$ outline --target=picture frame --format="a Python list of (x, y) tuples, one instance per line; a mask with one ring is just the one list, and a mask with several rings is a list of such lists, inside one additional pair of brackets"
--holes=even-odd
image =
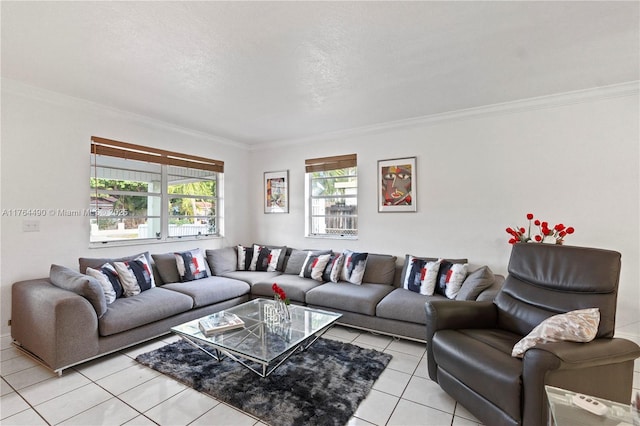
[(289, 208), (288, 185), (289, 181), (288, 174), (288, 170), (280, 171), (264, 172), (264, 191), (263, 195), (264, 203), (264, 213), (289, 213)]
[(417, 212), (417, 189), (416, 166), (416, 157), (407, 157), (378, 161), (378, 212)]

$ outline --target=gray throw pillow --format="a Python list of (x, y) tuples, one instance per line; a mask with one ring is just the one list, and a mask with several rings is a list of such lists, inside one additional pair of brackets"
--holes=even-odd
[(107, 309), (106, 299), (101, 286), (99, 282), (93, 278), (62, 266), (53, 264), (50, 268), (50, 278), (51, 283), (60, 288), (71, 291), (85, 298), (91, 303), (95, 310), (99, 319), (106, 313)]
[(213, 275), (219, 275), (237, 270), (237, 253), (235, 247), (223, 247), (225, 248), (213, 249), (207, 249), (205, 252), (207, 261), (211, 269)]
[(364, 273), (363, 282), (370, 283), (392, 285), (394, 284), (394, 280), (396, 268), (396, 256), (376, 254), (369, 253), (367, 259), (366, 268)]
[(284, 274), (288, 274), (299, 275), (302, 269), (304, 263), (306, 259), (308, 252), (303, 250), (293, 249), (288, 259), (285, 267)]
[(495, 277), (489, 266), (484, 266), (468, 274), (464, 281), (460, 290), (455, 298), (457, 300), (476, 300), (483, 291), (495, 283)]
[(176, 283), (181, 281), (178, 271), (175, 257), (174, 253), (165, 253), (163, 254), (152, 254), (151, 256), (153, 259), (158, 273), (163, 283)]

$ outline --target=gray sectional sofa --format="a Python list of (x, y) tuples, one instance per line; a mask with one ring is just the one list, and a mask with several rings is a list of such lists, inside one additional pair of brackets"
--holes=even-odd
[[(79, 271), (53, 265), (50, 277), (17, 282), (12, 287), (12, 336), (16, 345), (59, 374), (66, 368), (86, 361), (168, 333), (171, 327), (239, 304), (257, 297), (273, 297), (272, 285), (277, 282), (293, 303), (339, 312), (343, 315), (339, 324), (419, 341), (426, 340), (426, 323), (425, 302), (431, 298), (445, 298), (439, 295), (427, 296), (402, 288), (401, 281), (406, 265), (398, 264), (396, 256), (369, 253), (362, 283), (358, 285), (346, 282), (323, 282), (299, 276), (299, 263), (304, 251), (283, 247), (276, 271), (258, 271), (238, 270), (238, 259), (236, 246), (206, 251), (207, 277), (181, 283), (173, 253), (145, 255), (153, 269), (155, 286), (132, 297), (121, 297), (107, 305), (101, 288), (94, 278), (84, 275), (88, 268), (99, 268), (106, 263), (131, 260), (140, 255), (116, 259), (79, 259)], [(470, 273), (459, 295), (471, 300), (492, 300), (505, 279), (484, 267)], [(482, 282), (476, 292), (467, 281)]]

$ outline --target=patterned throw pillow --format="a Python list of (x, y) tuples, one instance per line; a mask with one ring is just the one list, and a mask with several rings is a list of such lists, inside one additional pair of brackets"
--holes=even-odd
[(344, 260), (342, 270), (341, 279), (350, 283), (360, 285), (364, 276), (368, 253), (360, 253), (346, 250), (343, 252)]
[(314, 254), (311, 252), (309, 252), (306, 258), (301, 271), (299, 275), (300, 277), (309, 278), (313, 279), (317, 281), (323, 282), (323, 274), (326, 267), (331, 257), (331, 254), (319, 255)]
[(124, 290), (125, 297), (129, 297), (134, 296), (155, 286), (155, 284), (151, 268), (145, 255), (140, 255), (140, 256), (131, 261), (121, 262), (113, 262), (113, 266), (114, 266), (121, 284)]
[(551, 316), (538, 325), (526, 336), (522, 339), (513, 347), (512, 356), (522, 358), (527, 350), (539, 343), (567, 341), (572, 342), (588, 342), (592, 340), (596, 337), (600, 320), (600, 313), (598, 308), (588, 308)]
[(440, 294), (450, 299), (454, 299), (458, 293), (467, 274), (468, 264), (453, 263), (442, 259), (440, 259), (440, 266), (436, 283), (435, 293)]
[(186, 282), (208, 277), (208, 273), (206, 267), (204, 255), (201, 249), (197, 249), (181, 252), (175, 252), (174, 254), (179, 275), (182, 282)]
[(245, 247), (241, 245), (237, 245), (237, 270), (241, 271), (245, 271), (250, 270), (250, 266), (253, 258), (253, 247)]
[(282, 249), (271, 249), (265, 246), (254, 245), (252, 259), (249, 270), (256, 271), (266, 271), (271, 272), (276, 271), (279, 261), (281, 255)]
[(403, 288), (415, 292), (425, 295), (433, 295), (440, 266), (440, 261), (431, 261), (412, 256), (407, 257), (407, 265), (405, 275), (403, 278)]
[(323, 275), (323, 282), (332, 282), (337, 283), (340, 279), (342, 269), (344, 260), (344, 256), (341, 254), (332, 254), (325, 268)]
[(98, 269), (94, 269), (89, 267), (86, 268), (86, 274), (96, 279), (101, 285), (107, 304), (111, 304), (118, 298), (123, 297), (123, 289), (118, 278), (117, 272), (111, 264), (107, 263)]

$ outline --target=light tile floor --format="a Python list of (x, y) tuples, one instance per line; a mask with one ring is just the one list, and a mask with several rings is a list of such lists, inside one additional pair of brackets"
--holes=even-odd
[[(264, 425), (259, 420), (137, 363), (134, 359), (137, 355), (154, 349), (176, 340), (175, 336), (168, 336), (68, 369), (60, 378), (30, 359), (13, 347), (9, 336), (0, 337), (0, 424), (5, 425), (243, 425)], [(359, 331), (343, 327), (335, 327), (327, 333), (326, 337), (392, 353), (393, 359), (376, 383), (351, 420), (349, 425), (416, 425), (459, 426), (478, 425), (478, 420), (428, 378), (424, 344)], [(640, 322), (618, 327), (616, 336), (631, 339), (640, 344)], [(640, 360), (635, 362), (634, 383), (635, 391), (640, 391)]]

